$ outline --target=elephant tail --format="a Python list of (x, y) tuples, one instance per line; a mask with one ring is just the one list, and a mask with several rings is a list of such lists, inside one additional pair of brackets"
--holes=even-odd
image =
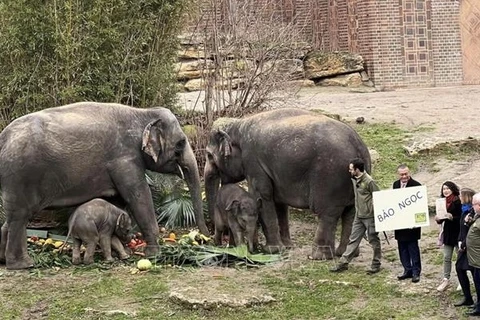
[(71, 221), (69, 220), (68, 224), (69, 228), (68, 232), (63, 244), (59, 249), (59, 252), (62, 253), (65, 247), (66, 246), (71, 235), (72, 227), (73, 226), (75, 221), (76, 215), (74, 215), (71, 217)]

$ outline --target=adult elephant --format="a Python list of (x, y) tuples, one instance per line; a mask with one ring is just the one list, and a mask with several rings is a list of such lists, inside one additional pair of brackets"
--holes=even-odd
[(6, 261), (7, 269), (21, 269), (31, 267), (33, 263), (27, 252), (26, 229), (29, 218), (42, 209), (77, 205), (98, 197), (120, 196), (130, 209), (148, 244), (146, 255), (152, 255), (158, 251), (157, 237), (158, 231), (150, 189), (145, 178), (145, 169), (163, 173), (172, 173), (184, 177), (190, 190), (197, 221), (202, 233), (208, 233), (203, 217), (199, 173), (193, 151), (175, 116), (166, 108), (139, 109), (118, 104), (83, 102), (49, 109), (29, 114), (17, 119), (7, 126), (0, 135), (0, 188), (7, 220), (2, 227), (0, 249), (0, 261)]
[(300, 109), (279, 109), (261, 113), (242, 119), (220, 119), (215, 122), (207, 148), (207, 161), (204, 174), (209, 213), (212, 214), (219, 183), (235, 183), (246, 178), (249, 184), (249, 190), (262, 200), (261, 221), (266, 239), (266, 250), (273, 252), (292, 246), (288, 223), (288, 206), (299, 208), (308, 208), (319, 217), (311, 259), (332, 258), (334, 254), (336, 225), (342, 217), (342, 231), (340, 244), (335, 253), (340, 256), (345, 250), (351, 230), (354, 214), (354, 196), (352, 183), (348, 168), (350, 160), (358, 157), (364, 159), (367, 171), (370, 171), (371, 161), (368, 149), (355, 130), (346, 124), (323, 115)]

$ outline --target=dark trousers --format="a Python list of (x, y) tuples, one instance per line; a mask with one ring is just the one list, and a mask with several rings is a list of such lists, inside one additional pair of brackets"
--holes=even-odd
[(421, 265), (420, 252), (418, 244), (418, 240), (413, 241), (398, 241), (398, 245), (400, 260), (404, 268), (404, 273), (410, 275), (419, 276), (421, 272)]
[(468, 262), (465, 251), (459, 251), (456, 263), (456, 271), (460, 286), (461, 286), (464, 296), (465, 300), (473, 300), (472, 297), (469, 278), (468, 277), (467, 272), (470, 271), (474, 277), (474, 269), (468, 265)]
[(473, 275), (474, 285), (476, 292), (477, 299), (476, 308), (475, 310), (479, 312), (480, 312), (480, 273), (480, 269), (474, 267), (473, 270)]

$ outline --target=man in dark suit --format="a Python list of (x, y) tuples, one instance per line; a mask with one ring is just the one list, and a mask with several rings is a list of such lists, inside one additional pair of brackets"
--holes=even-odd
[[(412, 279), (412, 282), (416, 283), (420, 281), (421, 265), (420, 252), (418, 242), (421, 236), (421, 228), (415, 228), (396, 230), (394, 232), (398, 245), (400, 260), (404, 268), (403, 274), (398, 276), (398, 280)], [(421, 184), (417, 181), (411, 178), (409, 168), (404, 164), (397, 166), (397, 172), (399, 176), (399, 179), (393, 183), (393, 189), (408, 187), (420, 186)]]

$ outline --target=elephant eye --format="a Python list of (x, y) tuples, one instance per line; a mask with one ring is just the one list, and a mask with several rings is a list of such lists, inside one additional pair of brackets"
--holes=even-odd
[(186, 141), (187, 140), (183, 139), (179, 141), (178, 141), (175, 146), (175, 152), (178, 153), (182, 152), (184, 149), (186, 145)]
[(207, 158), (209, 161), (213, 161), (213, 156), (211, 152), (207, 152)]

